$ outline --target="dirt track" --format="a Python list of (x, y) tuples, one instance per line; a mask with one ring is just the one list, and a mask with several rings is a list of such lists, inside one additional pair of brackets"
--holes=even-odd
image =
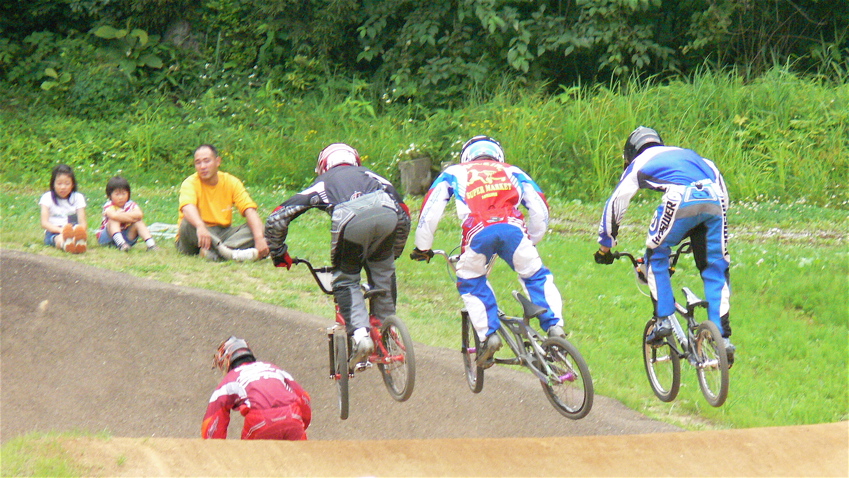
[[(407, 403), (396, 403), (388, 396), (376, 370), (357, 376), (351, 383), (351, 417), (345, 421), (337, 419), (334, 387), (326, 377), (325, 319), (237, 297), (141, 279), (56, 258), (4, 250), (0, 252), (2, 323), (2, 385), (0, 403), (1, 442), (31, 431), (108, 430), (113, 436), (131, 438), (163, 437), (168, 440), (111, 440), (99, 450), (85, 451), (92, 440), (81, 439), (69, 444), (81, 458), (104, 457), (123, 446), (126, 459), (124, 468), (100, 470), (107, 474), (137, 475), (284, 474), (480, 475), (535, 474), (531, 469), (512, 467), (508, 463), (532, 463), (539, 474), (579, 474), (647, 474), (638, 459), (622, 455), (630, 450), (644, 457), (649, 440), (645, 436), (571, 439), (562, 438), (680, 432), (679, 428), (649, 419), (608, 398), (597, 396), (592, 413), (584, 420), (568, 421), (551, 408), (537, 383), (525, 373), (499, 368), (488, 371), (485, 391), (475, 396), (466, 388), (457, 352), (417, 344), (418, 375), (415, 393)], [(314, 416), (309, 443), (215, 443), (181, 439), (197, 437), (206, 401), (220, 376), (209, 368), (214, 347), (230, 333), (245, 337), (262, 360), (273, 361), (293, 374), (313, 396)], [(849, 469), (846, 422), (836, 425), (806, 428), (804, 433), (787, 433), (787, 463), (776, 462), (778, 454), (757, 449), (775, 433), (771, 430), (750, 436), (743, 430), (705, 433), (732, 433), (717, 441), (738, 441), (733, 450), (713, 450), (711, 462), (725, 463), (729, 453), (771, 458), (769, 467), (760, 459), (755, 469), (741, 468), (738, 474), (845, 475)], [(346, 449), (345, 456), (371, 457), (370, 444), (358, 440), (403, 440), (381, 444), (383, 466), (365, 460), (362, 469), (347, 463), (342, 469), (330, 455)], [(502, 450), (498, 469), (485, 466), (483, 450)], [(716, 474), (706, 461), (699, 472), (667, 469), (660, 474)], [(596, 468), (544, 468), (554, 458), (553, 464), (595, 463)], [(613, 458), (637, 468), (611, 468)], [(126, 307), (117, 311), (112, 302), (119, 294)], [(687, 433), (688, 450), (693, 448), (696, 434)], [(695, 449), (711, 450), (715, 437)], [(238, 419), (233, 422), (230, 435), (238, 436)], [(797, 451), (812, 449), (823, 457)], [(221, 453), (233, 454), (230, 460), (221, 460)], [(532, 437), (527, 440), (505, 439), (513, 437)], [(228, 462), (238, 468), (222, 468)], [(357, 440), (341, 443), (327, 440)]]

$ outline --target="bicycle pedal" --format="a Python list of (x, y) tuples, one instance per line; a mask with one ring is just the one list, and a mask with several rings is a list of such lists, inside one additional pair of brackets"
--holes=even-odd
[(373, 368), (373, 364), (369, 361), (364, 362), (356, 363), (354, 368), (356, 372), (361, 372), (369, 368)]

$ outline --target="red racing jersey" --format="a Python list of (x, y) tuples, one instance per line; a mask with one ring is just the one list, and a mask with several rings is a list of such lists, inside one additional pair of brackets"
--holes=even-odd
[(211, 396), (203, 421), (201, 433), (202, 438), (226, 438), (231, 410), (239, 410), (242, 415), (246, 417), (242, 438), (251, 438), (251, 434), (258, 428), (279, 420), (298, 421), (304, 430), (309, 426), (311, 419), (310, 395), (298, 384), (290, 374), (269, 363), (257, 361), (241, 365), (227, 373)]
[[(477, 160), (449, 166), (435, 179), (424, 199), (415, 238), (415, 246), (421, 250), (431, 249), (438, 224), (449, 201), (453, 196), (456, 206), (456, 211), (463, 228), (463, 245), (478, 232), (489, 225), (508, 222), (524, 229), (534, 245), (541, 240), (547, 228), (549, 217), (549, 209), (545, 196), (539, 187), (524, 171), (513, 165), (490, 160)], [(517, 209), (522, 204), (528, 211), (527, 218)]]

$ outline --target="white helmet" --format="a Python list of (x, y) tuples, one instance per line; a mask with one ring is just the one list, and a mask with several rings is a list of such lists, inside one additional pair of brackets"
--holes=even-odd
[(341, 164), (345, 164), (357, 166), (361, 166), (361, 160), (358, 152), (352, 147), (343, 143), (333, 143), (324, 148), (318, 155), (315, 171), (317, 175), (323, 174), (330, 169)]
[(238, 359), (249, 356), (255, 360), (253, 353), (245, 340), (232, 336), (221, 343), (213, 359), (213, 367), (219, 369), (226, 374), (230, 369), (233, 362)]
[(461, 151), (461, 164), (479, 159), (487, 159), (504, 162), (505, 158), (504, 152), (499, 142), (489, 137), (481, 135), (473, 137), (464, 144)]

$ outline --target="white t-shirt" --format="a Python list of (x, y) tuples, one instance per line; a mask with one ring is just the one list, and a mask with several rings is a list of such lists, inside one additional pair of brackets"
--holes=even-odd
[(73, 217), (72, 223), (77, 223), (76, 214), (78, 209), (86, 207), (86, 201), (84, 196), (78, 192), (72, 192), (68, 199), (59, 199), (57, 205), (53, 200), (52, 193), (49, 191), (42, 195), (39, 201), (39, 206), (47, 206), (49, 209), (49, 222), (54, 225), (62, 227), (69, 222), (69, 217)]

